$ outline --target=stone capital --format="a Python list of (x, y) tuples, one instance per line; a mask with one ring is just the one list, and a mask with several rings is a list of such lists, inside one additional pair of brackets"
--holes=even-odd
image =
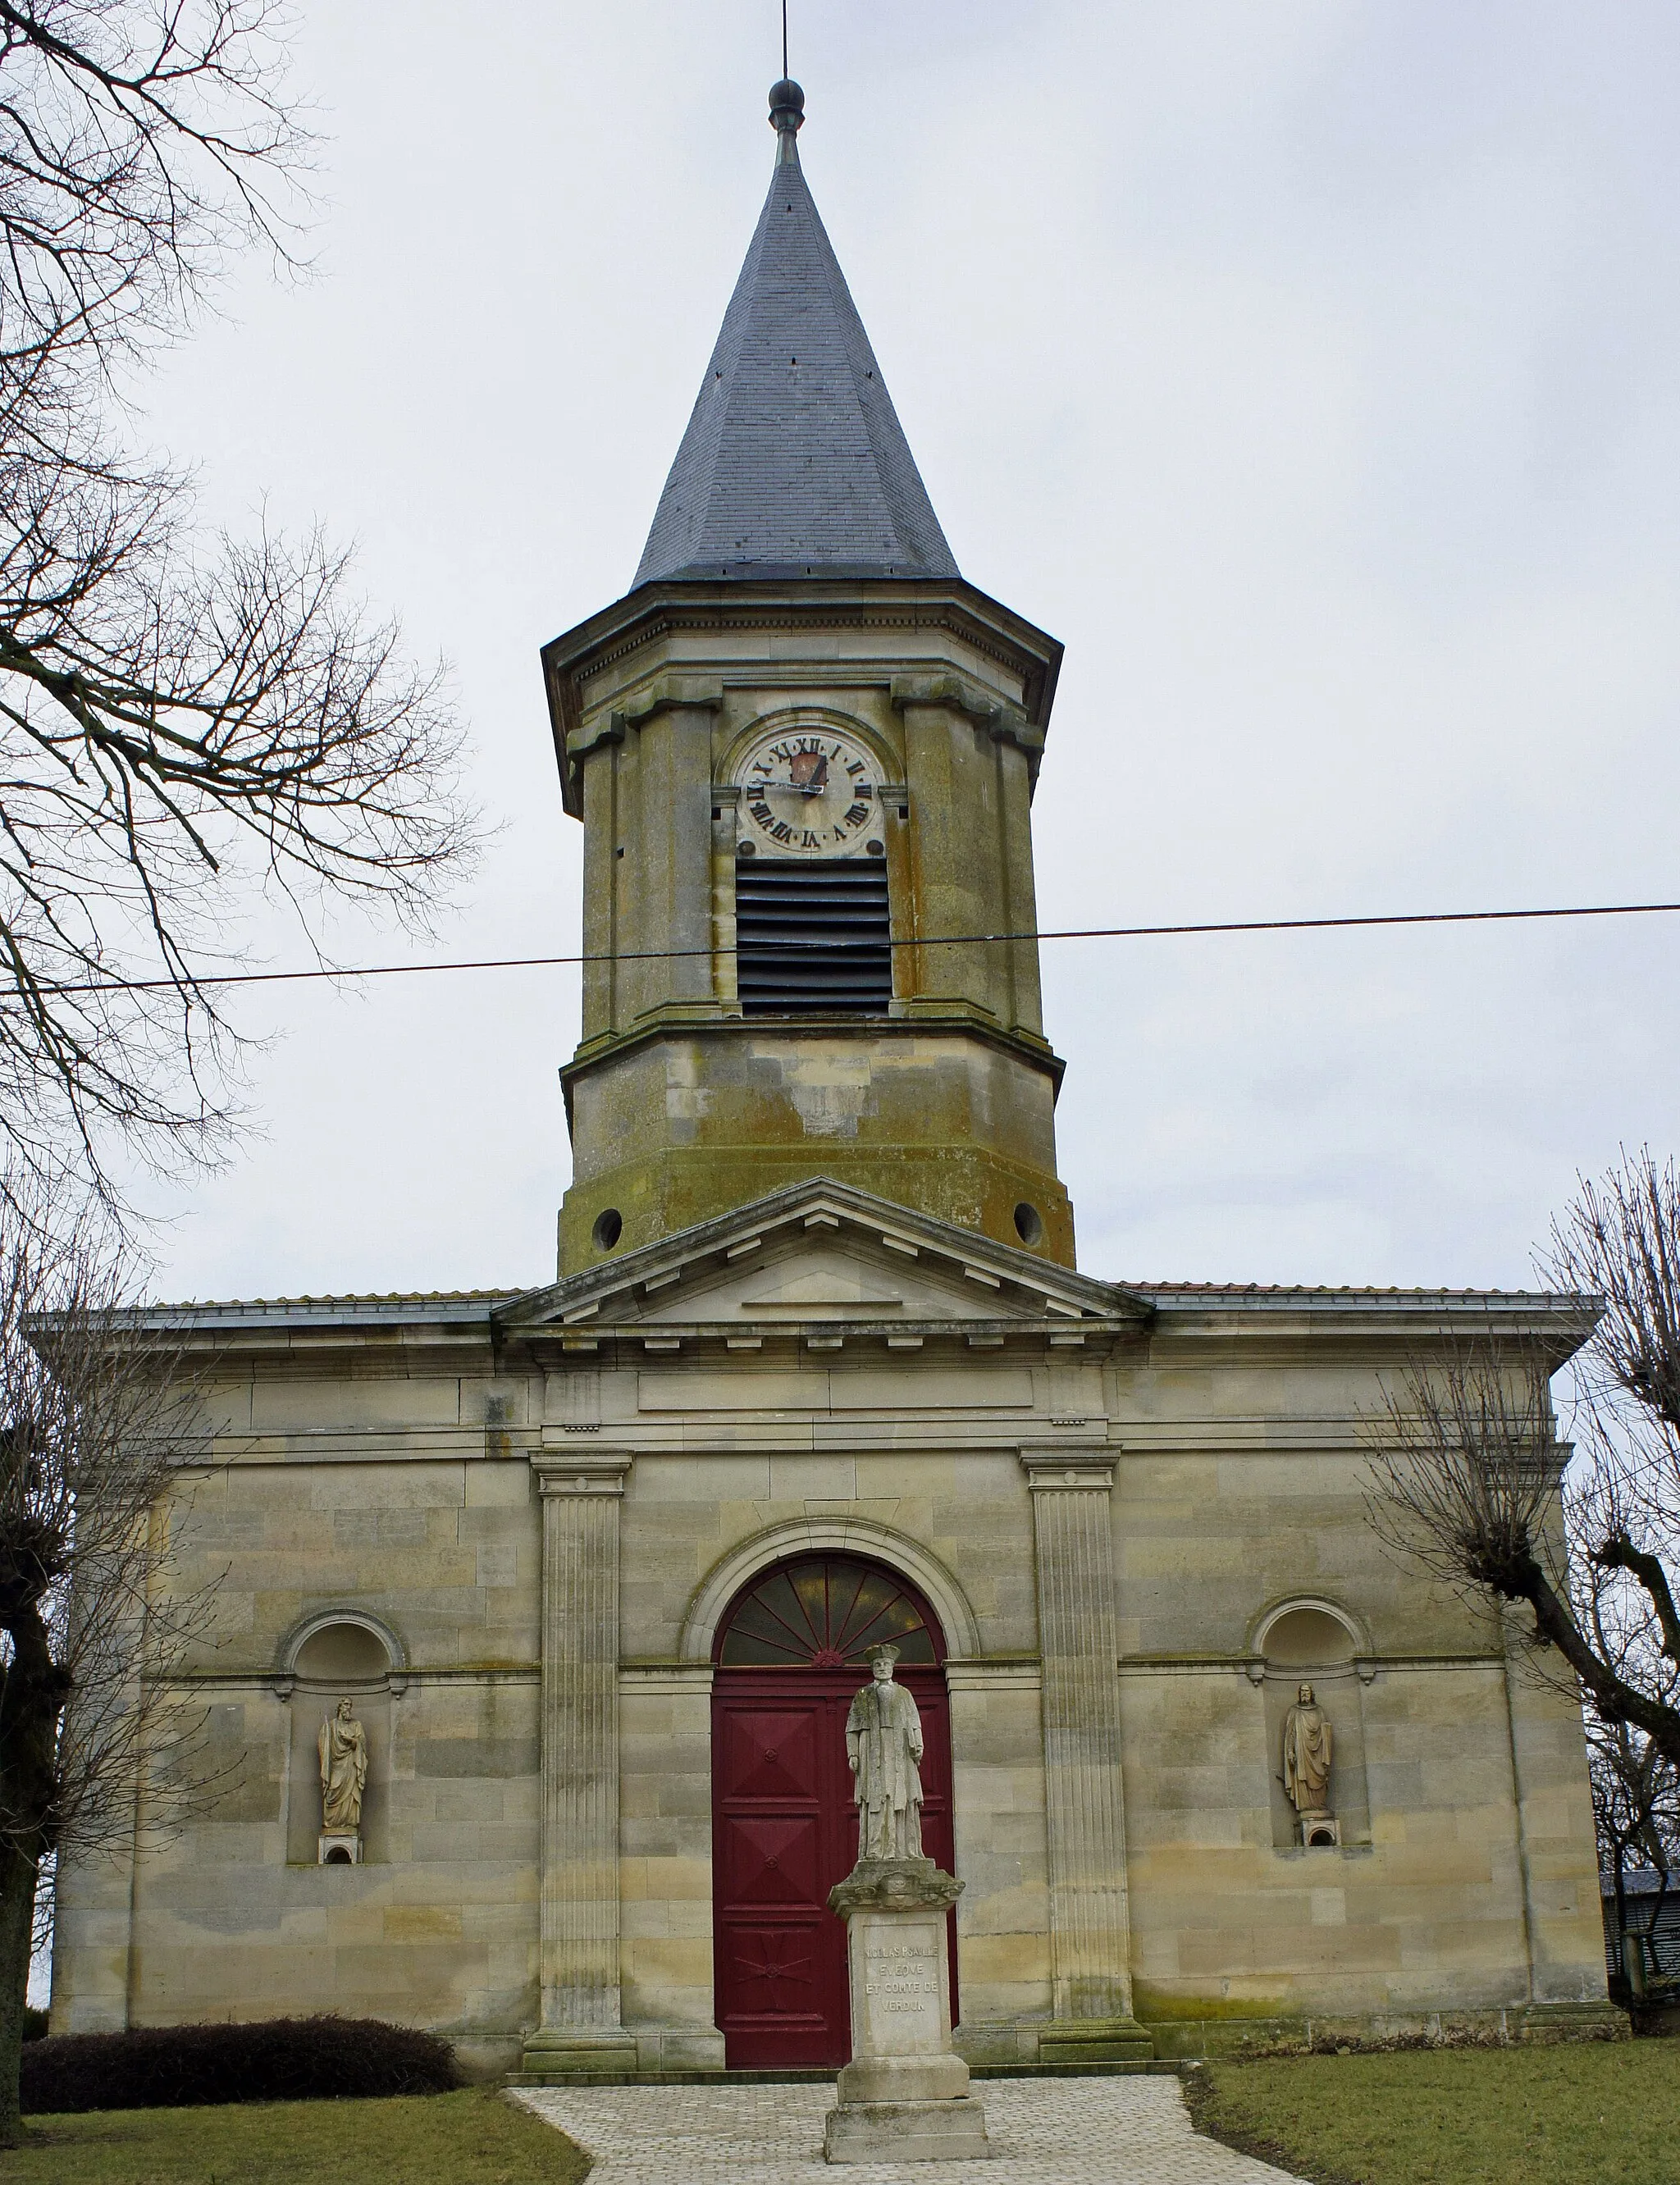
[(830, 1910), (843, 1919), (860, 1911), (899, 1912), (928, 1908), (942, 1910), (955, 1902), (965, 1884), (938, 1867), (931, 1858), (859, 1861), (850, 1875), (832, 1889), (827, 1900)]
[(634, 1460), (629, 1452), (579, 1448), (575, 1442), (568, 1442), (564, 1428), (544, 1428), (540, 1446), (532, 1452), (530, 1461), (536, 1476), (540, 1496), (608, 1495), (622, 1496)]
[(1056, 1445), (1035, 1446), (1019, 1446), (1018, 1459), (1028, 1475), (1029, 1489), (1033, 1494), (1080, 1490), (1110, 1493), (1114, 1484), (1115, 1463), (1114, 1455)]

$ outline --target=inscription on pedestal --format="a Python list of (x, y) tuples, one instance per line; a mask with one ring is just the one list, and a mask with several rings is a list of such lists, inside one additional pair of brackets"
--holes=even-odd
[(946, 1916), (962, 1885), (925, 1858), (862, 1861), (830, 1895), (830, 1908), (847, 1920), (853, 2031), (853, 2059), (838, 2076), (837, 2107), (826, 2119), (825, 2152), (832, 2163), (972, 2159), (989, 2154), (982, 2104), (970, 2094), (968, 2066), (951, 2048)]
[(882, 1999), (880, 2007), (890, 2013), (906, 2014), (937, 2012), (940, 1992), (938, 1950), (921, 1945), (881, 1942), (872, 1935), (865, 1935), (864, 1944), (866, 1996)]

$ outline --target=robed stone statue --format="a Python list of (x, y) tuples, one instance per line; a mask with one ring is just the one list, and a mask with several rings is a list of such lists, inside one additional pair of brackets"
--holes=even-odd
[(848, 1763), (854, 1779), (854, 1795), (860, 1811), (859, 1860), (913, 1859), (923, 1857), (921, 1827), (923, 1796), (918, 1766), (923, 1752), (923, 1732), (918, 1708), (911, 1694), (893, 1680), (893, 1667), (899, 1650), (885, 1645), (871, 1657), (872, 1682), (858, 1691), (851, 1704), (846, 1726)]
[(352, 1702), (347, 1696), (339, 1702), (335, 1713), (324, 1719), (317, 1740), (322, 1802), (322, 1832), (354, 1835), (359, 1831), (362, 1802), (367, 1770), (367, 1746), (364, 1726), (352, 1717)]
[(1315, 1702), (1312, 1684), (1303, 1683), (1298, 1686), (1297, 1702), (1288, 1710), (1284, 1729), (1282, 1758), (1284, 1786), (1298, 1814), (1320, 1814), (1329, 1811), (1329, 1788), (1332, 1765), (1333, 1733), (1329, 1720)]

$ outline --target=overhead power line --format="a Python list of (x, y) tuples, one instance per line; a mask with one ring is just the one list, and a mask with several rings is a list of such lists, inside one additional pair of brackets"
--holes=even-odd
[[(905, 951), (962, 946), (1332, 930), (1656, 915), (1680, 913), (1680, 902), (1672, 902), (1142, 925), (1106, 927), (965, 933), (860, 942), (855, 939), (778, 940), (777, 951), (854, 950), (863, 945)], [(677, 960), (736, 953), (732, 947), (720, 946), (489, 958), (196, 975), (189, 979), (106, 979), (70, 983), (54, 988), (59, 993), (179, 991), (184, 986), (223, 986)]]

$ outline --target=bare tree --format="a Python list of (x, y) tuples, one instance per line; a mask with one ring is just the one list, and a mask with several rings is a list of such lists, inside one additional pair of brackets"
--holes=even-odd
[(283, 92), (285, 12), (272, 0), (0, 0), (0, 1149), (8, 1173), (51, 1174), (67, 1159), (109, 1198), (115, 1145), (161, 1164), (216, 1159), (229, 1147), (240, 1048), (215, 980), (238, 963), (238, 914), (259, 889), (291, 906), (317, 946), (324, 908), (360, 901), (421, 925), (471, 846), (458, 781), (459, 728), (438, 675), (406, 662), (394, 625), (368, 614), (352, 590), (346, 557), (322, 539), (199, 538), (188, 483), (169, 467), (130, 455), (117, 378), (190, 322), (237, 246), (257, 242), (291, 259), (309, 141)]
[(32, 1217), (29, 1187), (16, 1183), (0, 1197), (0, 2146), (19, 2138), (19, 2066), (26, 1986), (43, 1875), (64, 1854), (83, 1855), (131, 1841), (143, 1775), (154, 1827), (204, 1792), (192, 1759), (195, 1718), (184, 1711), (173, 1676), (181, 1656), (206, 1628), (214, 1586), (180, 1587), (171, 1569), (182, 1477), (208, 1461), (192, 1378), (152, 1335), (140, 1336), (128, 1307), (135, 1264), (104, 1232), (87, 1223), (66, 1239)]
[(463, 859), (471, 830), (456, 797), (455, 725), (435, 679), (402, 665), (394, 629), (368, 623), (348, 589), (345, 560), (313, 538), (295, 551), (269, 538), (199, 561), (182, 531), (179, 489), (169, 483), (0, 461), (0, 1120), (14, 1154), (40, 1172), (73, 1144), (90, 1176), (103, 1177), (113, 1134), (156, 1160), (215, 1158), (227, 1144), (232, 1027), (213, 981), (239, 960), (227, 947), (252, 880), (272, 884), (299, 909), (311, 933), (324, 898), (382, 899), (407, 919), (423, 918), (440, 881)]
[[(1601, 1864), (1610, 1875), (1621, 1966), (1635, 2001), (1644, 1998), (1652, 1978), (1664, 1973), (1657, 1956), (1656, 1939), (1672, 1875), (1680, 1862), (1680, 1774), (1651, 1742), (1624, 1724), (1606, 1724), (1594, 1718), (1587, 1724), (1589, 1774)], [(1629, 1867), (1656, 1873), (1658, 1888), (1640, 1924), (1630, 1922), (1627, 1882)]]
[(1576, 1201), (1554, 1228), (1541, 1267), (1547, 1280), (1582, 1303), (1571, 1422), (1580, 1456), (1566, 1484), (1553, 1421), (1548, 1377), (1562, 1361), (1557, 1349), (1444, 1345), (1436, 1356), (1414, 1361), (1386, 1397), (1371, 1429), (1376, 1445), (1373, 1516), (1391, 1544), (1436, 1574), (1485, 1598), (1526, 1607), (1537, 1662), (1582, 1694), (1603, 1726), (1632, 1733), (1631, 1749), (1669, 1771), (1680, 1767), (1680, 1622), (1671, 1575), (1680, 1540), (1680, 1177), (1644, 1152), (1624, 1159), (1600, 1183), (1582, 1182)]

